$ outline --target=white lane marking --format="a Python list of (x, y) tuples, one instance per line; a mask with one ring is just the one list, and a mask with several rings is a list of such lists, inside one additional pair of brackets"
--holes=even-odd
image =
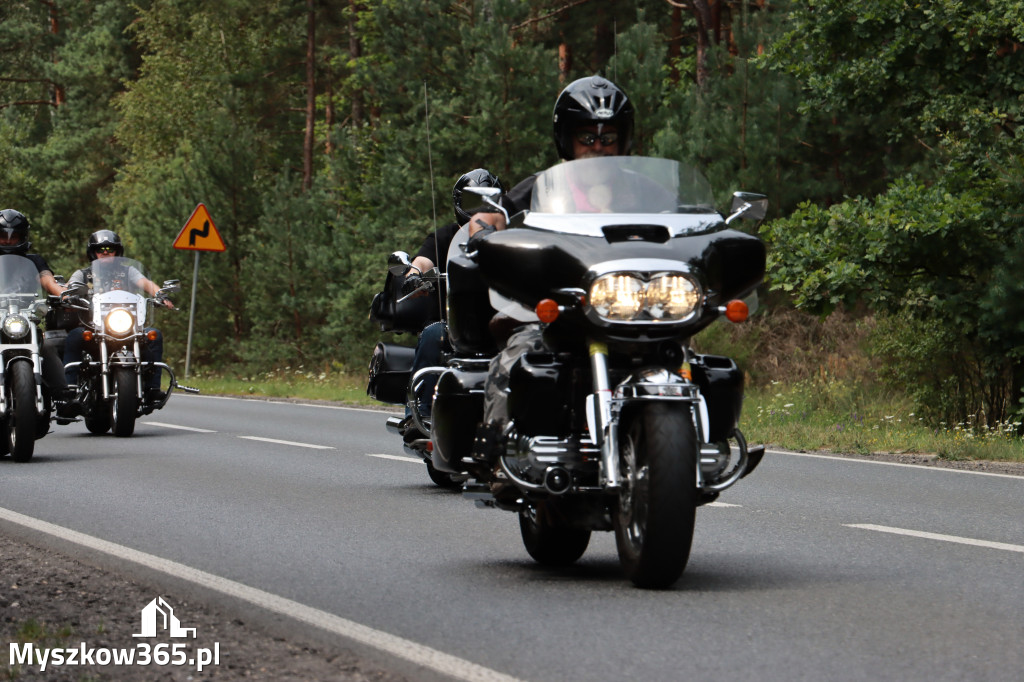
[(157, 422), (147, 421), (144, 424), (156, 426), (173, 429), (183, 430), (201, 433), (216, 433), (216, 431), (207, 429)]
[(825, 459), (838, 461), (919, 469), (941, 472), (1007, 478), (1017, 480), (1024, 478), (1016, 475), (948, 468), (944, 467), (862, 459), (847, 457), (809, 453), (802, 453), (780, 450), (766, 450), (768, 454)]
[(330, 446), (321, 445), (290, 441), (267, 438), (251, 436), (238, 436), (239, 438), (244, 439), (270, 443), (284, 445), (308, 448), (313, 449), (335, 449), (334, 447)]
[(706, 506), (712, 507), (733, 508), (740, 508), (741, 505), (716, 501), (703, 505)]
[(1014, 552), (1024, 553), (1024, 546), (948, 535), (869, 524), (843, 524), (848, 527), (906, 536), (937, 540), (968, 545)]
[(388, 459), (419, 464), (423, 463), (423, 460), (409, 457), (386, 454), (380, 454), (368, 453), (367, 456), (384, 459)]
[(125, 560), (130, 561), (241, 600), (278, 614), (295, 619), (460, 680), (471, 682), (521, 682), (515, 678), (420, 644), (246, 585), (175, 562), (142, 552), (18, 513), (4, 508), (0, 508), (0, 519), (34, 530)]

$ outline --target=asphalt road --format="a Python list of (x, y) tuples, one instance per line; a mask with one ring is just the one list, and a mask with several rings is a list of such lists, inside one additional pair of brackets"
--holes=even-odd
[(176, 395), (165, 409), (141, 420), (132, 439), (92, 436), (80, 425), (58, 427), (37, 444), (36, 458), (26, 466), (0, 460), (0, 507), (205, 572), (436, 650), (507, 676), (535, 682), (649, 680), (1020, 680), (1024, 664), (1024, 478), (770, 452), (757, 472), (723, 495), (719, 504), (700, 508), (690, 564), (675, 589), (663, 593), (637, 590), (621, 577), (612, 535), (596, 534), (585, 557), (571, 570), (553, 571), (535, 566), (522, 547), (514, 514), (482, 509), (429, 483), (423, 464), (406, 459), (397, 438), (385, 432), (382, 412), (284, 403)]

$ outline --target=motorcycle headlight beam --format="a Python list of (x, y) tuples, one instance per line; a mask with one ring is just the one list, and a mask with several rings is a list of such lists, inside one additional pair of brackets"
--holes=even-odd
[(644, 302), (644, 282), (637, 277), (630, 274), (620, 273), (614, 273), (597, 278), (591, 287), (589, 298), (590, 304), (601, 317), (616, 321), (633, 320), (638, 317), (643, 308)]
[(613, 322), (675, 322), (685, 320), (694, 314), (701, 302), (702, 292), (698, 282), (688, 274), (671, 272), (651, 274), (614, 272), (606, 274), (596, 279), (590, 287), (589, 304), (600, 317)]
[(12, 339), (19, 339), (27, 335), (29, 331), (29, 321), (23, 316), (19, 314), (15, 314), (6, 316), (3, 322), (3, 330), (5, 335)]
[(122, 337), (128, 335), (134, 328), (135, 324), (133, 315), (126, 310), (122, 309), (116, 309), (107, 314), (104, 322), (106, 330), (112, 335)]
[(662, 274), (651, 279), (645, 291), (645, 297), (648, 313), (652, 318), (660, 320), (681, 320), (690, 316), (696, 308), (700, 300), (700, 291), (695, 281), (689, 277), (673, 274)]

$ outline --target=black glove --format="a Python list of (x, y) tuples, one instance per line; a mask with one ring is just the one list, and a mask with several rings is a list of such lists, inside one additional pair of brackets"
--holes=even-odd
[(404, 295), (411, 293), (419, 287), (423, 281), (420, 273), (415, 272), (411, 272), (406, 278), (401, 287), (401, 293)]

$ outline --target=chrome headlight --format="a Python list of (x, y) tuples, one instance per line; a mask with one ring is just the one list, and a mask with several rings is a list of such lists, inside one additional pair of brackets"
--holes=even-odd
[(648, 284), (645, 293), (648, 314), (654, 319), (675, 320), (684, 319), (693, 313), (700, 301), (700, 292), (696, 282), (689, 277), (673, 274), (656, 275)]
[(647, 322), (674, 322), (684, 320), (692, 316), (700, 304), (702, 293), (698, 282), (689, 275), (681, 273), (660, 273), (644, 277), (637, 273), (619, 273), (605, 274), (596, 279), (590, 287), (589, 304), (600, 317), (612, 321)]
[(6, 317), (3, 322), (3, 331), (10, 339), (18, 339), (27, 335), (29, 331), (29, 322), (27, 318), (19, 314), (13, 314)]
[(125, 309), (118, 308), (108, 313), (104, 321), (105, 327), (108, 333), (114, 336), (126, 336), (134, 330), (135, 323), (133, 315)]
[(598, 313), (602, 317), (612, 320), (631, 320), (636, 318), (642, 310), (644, 302), (644, 282), (638, 278), (628, 274), (616, 273), (601, 277), (595, 281), (591, 287), (589, 299), (591, 305)]

